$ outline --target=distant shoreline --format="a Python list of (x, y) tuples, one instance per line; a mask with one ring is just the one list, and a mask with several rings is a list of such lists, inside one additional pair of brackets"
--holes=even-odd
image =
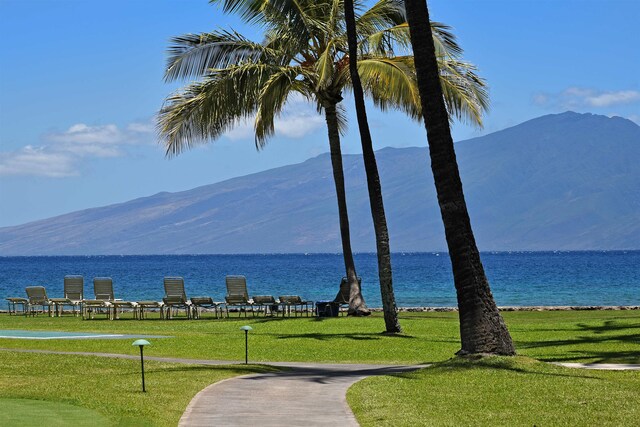
[[(589, 306), (506, 306), (498, 307), (499, 311), (504, 312), (511, 312), (515, 311), (522, 312), (566, 311), (619, 311), (640, 310), (640, 306), (595, 306), (591, 305)], [(398, 311), (402, 313), (431, 312), (458, 312), (458, 307), (398, 307)], [(381, 312), (384, 310), (379, 307), (370, 307), (369, 309), (373, 312)], [(7, 314), (9, 310), (0, 310), (0, 314)], [(22, 316), (22, 314), (18, 314), (18, 316)]]
[[(636, 310), (640, 310), (640, 306), (601, 306), (590, 305), (586, 306), (502, 306), (497, 308), (502, 312), (519, 311), (585, 311), (589, 310), (598, 311), (615, 311)], [(398, 312), (458, 312), (458, 307), (398, 307)], [(373, 311), (382, 311), (382, 308), (369, 308)]]

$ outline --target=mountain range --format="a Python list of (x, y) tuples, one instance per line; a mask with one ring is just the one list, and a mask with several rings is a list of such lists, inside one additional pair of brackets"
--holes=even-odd
[[(456, 143), (456, 151), (473, 228), (480, 251), (527, 250), (604, 250), (640, 248), (640, 126), (624, 118), (567, 112), (543, 116), (497, 132)], [(0, 255), (172, 254), (233, 253), (294, 253), (337, 252), (341, 250), (336, 200), (329, 155), (323, 154), (306, 161), (176, 193), (165, 192), (123, 203), (84, 210), (16, 226), (0, 228)], [(446, 247), (429, 161), (428, 148), (386, 148), (376, 152), (393, 251), (444, 251)], [(357, 253), (375, 251), (375, 242), (362, 160), (360, 155), (344, 155), (344, 166), (353, 248)]]

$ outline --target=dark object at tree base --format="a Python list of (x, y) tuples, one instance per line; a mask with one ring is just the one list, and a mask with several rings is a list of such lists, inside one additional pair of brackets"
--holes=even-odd
[(348, 316), (365, 317), (371, 315), (371, 311), (368, 309), (363, 309), (365, 310), (360, 309), (358, 310), (349, 310), (347, 314)]
[(337, 303), (329, 301), (317, 301), (316, 304), (316, 315), (319, 317), (338, 317), (339, 313), (339, 309), (340, 305)]

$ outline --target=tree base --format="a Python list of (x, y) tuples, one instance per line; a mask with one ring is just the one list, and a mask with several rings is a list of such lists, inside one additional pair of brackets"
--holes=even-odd
[(367, 308), (361, 308), (355, 309), (349, 308), (347, 315), (350, 316), (363, 317), (371, 315), (371, 311)]

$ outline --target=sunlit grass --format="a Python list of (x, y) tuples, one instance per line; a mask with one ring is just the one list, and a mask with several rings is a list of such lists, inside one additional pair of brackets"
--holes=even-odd
[(362, 426), (585, 426), (635, 426), (640, 418), (640, 401), (637, 394), (640, 389), (640, 375), (636, 372), (592, 371), (564, 368), (522, 357), (512, 358), (492, 357), (479, 359), (453, 359), (416, 372), (396, 376), (372, 377), (355, 384), (348, 392), (348, 401)]
[[(239, 327), (247, 324), (254, 327), (249, 336), (249, 361), (279, 361), (387, 363), (437, 363), (434, 367), (410, 375), (374, 378), (358, 384), (350, 391), (349, 400), (363, 425), (599, 425), (623, 425), (639, 413), (631, 394), (640, 388), (638, 372), (619, 373), (570, 370), (523, 358), (446, 361), (459, 349), (458, 313), (402, 313), (400, 317), (404, 333), (398, 336), (383, 336), (384, 322), (380, 315), (363, 318), (244, 318), (188, 320), (84, 320), (69, 316), (59, 318), (0, 315), (0, 329), (16, 329), (171, 336), (167, 338), (148, 338), (153, 344), (145, 349), (145, 355), (197, 359), (244, 360), (244, 334)], [(42, 412), (58, 411), (70, 417), (87, 418), (93, 412), (96, 426), (103, 418), (108, 425), (175, 425), (192, 397), (206, 386), (222, 379), (265, 368), (248, 366), (212, 367), (146, 361), (148, 394), (140, 391), (139, 361), (82, 356), (22, 353), (0, 350), (0, 412), (16, 414), (9, 409), (31, 404), (36, 399)], [(506, 312), (504, 316), (520, 354), (547, 361), (640, 363), (640, 316), (638, 311), (568, 311), (564, 312)], [(131, 339), (43, 340), (0, 339), (0, 348), (139, 354)], [(29, 425), (29, 419), (18, 422), (0, 418), (0, 425)]]
[[(213, 383), (234, 376), (273, 369), (249, 365), (223, 366), (199, 366), (145, 361), (146, 394), (141, 391), (140, 361), (96, 357), (47, 354), (35, 354), (0, 351), (0, 425), (44, 425), (51, 418), (71, 416), (62, 425), (133, 425), (175, 426), (189, 402), (200, 390)], [(20, 414), (8, 411), (19, 406), (34, 409), (25, 412), (19, 422), (13, 422)], [(47, 402), (43, 405), (35, 405), (28, 399), (32, 399)], [(38, 411), (48, 414), (46, 418), (37, 418)]]
[[(450, 358), (459, 348), (458, 313), (401, 313), (400, 321), (405, 333), (396, 337), (382, 335), (385, 323), (379, 314), (368, 318), (329, 318), (321, 320), (313, 318), (245, 318), (186, 320), (126, 320), (110, 321), (103, 319), (87, 321), (68, 316), (61, 318), (0, 316), (0, 329), (19, 329), (131, 334), (168, 335), (172, 338), (152, 339), (153, 346), (148, 349), (149, 355), (236, 361), (244, 360), (244, 336), (239, 327), (246, 324), (254, 327), (249, 336), (251, 361), (363, 362), (376, 363), (420, 363), (441, 361)], [(505, 312), (504, 316), (515, 342), (519, 354), (547, 361), (630, 363), (640, 363), (640, 311), (561, 311), (555, 312)], [(0, 348), (23, 348), (68, 351), (82, 351), (134, 354), (137, 350), (131, 347), (131, 340), (59, 340), (33, 341), (9, 339), (0, 339)]]

